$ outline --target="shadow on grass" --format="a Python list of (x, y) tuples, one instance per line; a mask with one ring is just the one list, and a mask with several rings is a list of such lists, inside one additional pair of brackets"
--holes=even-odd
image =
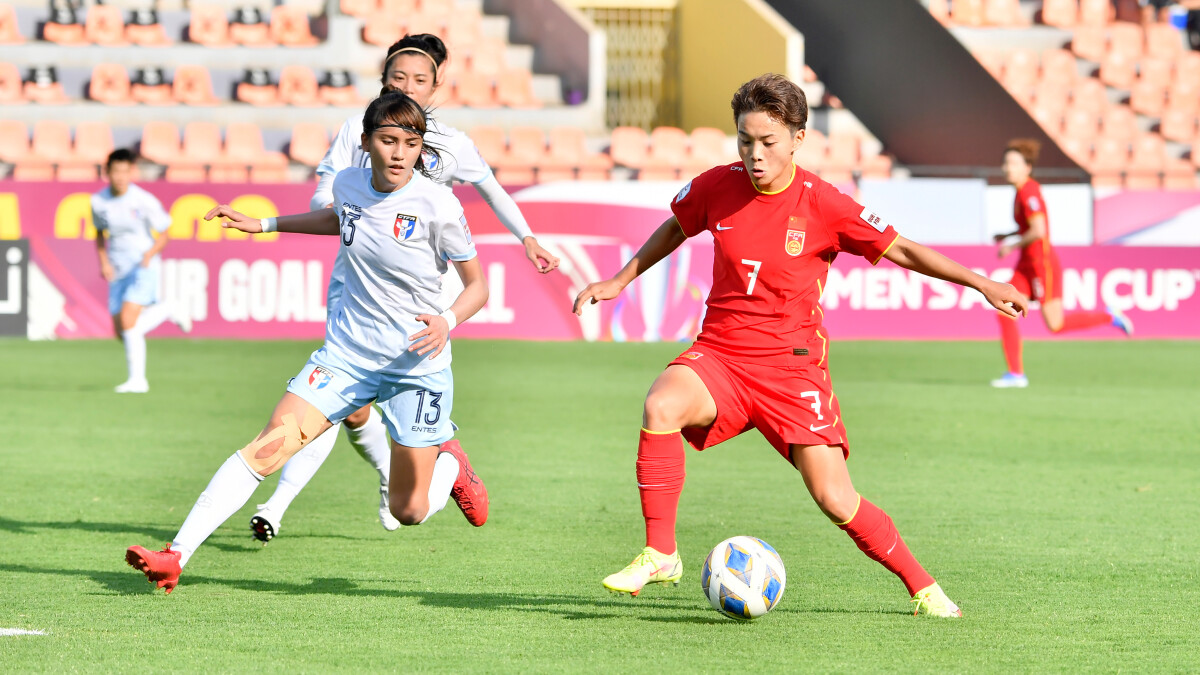
[[(0, 532), (9, 532), (13, 534), (36, 534), (37, 530), (70, 530), (86, 532), (112, 534), (127, 534), (155, 541), (168, 542), (172, 541), (177, 531), (164, 529), (150, 525), (131, 523), (113, 523), (78, 520), (72, 521), (17, 521), (0, 516)], [(262, 544), (254, 540), (247, 525), (245, 536), (245, 543), (221, 541), (221, 537), (228, 538), (228, 533), (224, 532), (206, 541), (204, 545), (227, 552), (263, 549)], [(342, 534), (324, 533), (303, 533), (289, 532), (288, 539), (336, 539), (357, 540), (357, 538)], [(156, 548), (156, 544), (150, 543), (147, 547)]]

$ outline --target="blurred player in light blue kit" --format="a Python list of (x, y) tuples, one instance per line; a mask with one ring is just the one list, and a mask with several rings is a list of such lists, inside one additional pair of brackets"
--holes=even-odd
[[(326, 341), (291, 382), (260, 435), (225, 461), (191, 510), (174, 541), (161, 552), (134, 545), (127, 550), (126, 562), (145, 573), (149, 580), (170, 593), (193, 552), (219, 526), (247, 502), (262, 479), (280, 468), (311, 440), (373, 400), (380, 406), (391, 442), (389, 491), (391, 514), (404, 525), (423, 523), (453, 497), (469, 521), (480, 525), (487, 519), (487, 492), (458, 444), (449, 444), (455, 428), (450, 419), (455, 400), (448, 332), (483, 308), (489, 293), (461, 205), (451, 191), (428, 178), (422, 154), (427, 127), (423, 109), (406, 95), (394, 91), (373, 101), (364, 115), (361, 143), (370, 154), (370, 167), (341, 170), (333, 184), (333, 208), (258, 221), (221, 204), (205, 216), (229, 219), (225, 226), (251, 233), (277, 231), (341, 237), (340, 257), (345, 274), (343, 296), (328, 318)], [(465, 287), (448, 307), (441, 299), (442, 277), (452, 262)]]
[(117, 149), (106, 160), (106, 172), (110, 185), (91, 196), (91, 206), (101, 273), (109, 285), (109, 309), (117, 336), (124, 342), (128, 372), (128, 380), (114, 389), (118, 393), (146, 393), (150, 389), (146, 376), (146, 334), (167, 320), (172, 320), (186, 333), (192, 329), (190, 317), (172, 311), (171, 306), (159, 300), (160, 255), (167, 243), (166, 231), (171, 221), (158, 199), (131, 181), (135, 155), (129, 150)]

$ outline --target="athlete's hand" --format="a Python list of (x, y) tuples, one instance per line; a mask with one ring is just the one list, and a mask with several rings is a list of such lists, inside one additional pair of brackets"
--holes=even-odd
[(205, 216), (206, 221), (219, 217), (224, 219), (221, 224), (223, 228), (230, 228), (253, 234), (262, 232), (261, 220), (252, 218), (232, 209), (228, 204), (221, 204), (209, 211)]
[(591, 283), (581, 291), (575, 300), (572, 312), (580, 316), (585, 304), (595, 304), (601, 301), (613, 299), (618, 296), (624, 287), (620, 282), (614, 279)]
[(140, 264), (141, 268), (148, 268), (150, 267), (154, 257), (148, 253), (143, 258)]
[(1006, 233), (998, 233), (993, 236), (993, 241), (998, 244), (1004, 241), (1010, 235)]
[(978, 289), (992, 306), (1008, 316), (1014, 318), (1027, 315), (1028, 305), (1028, 299), (1010, 284), (988, 280), (987, 284)]
[(108, 282), (112, 282), (115, 277), (115, 270), (109, 262), (103, 261), (101, 264), (101, 276)]
[(1014, 246), (1010, 244), (1005, 244), (1000, 246), (999, 247), (997, 253), (999, 258), (1003, 258), (1007, 256), (1014, 250)]
[(449, 325), (445, 318), (438, 315), (422, 314), (415, 319), (427, 324), (426, 328), (413, 335), (410, 339), (413, 343), (408, 349), (409, 353), (415, 350), (420, 357), (432, 351), (429, 355), (430, 359), (436, 358), (443, 350), (448, 341)]
[(557, 268), (560, 262), (559, 258), (553, 255), (539, 245), (535, 237), (528, 236), (523, 241), (527, 258), (531, 261), (540, 273), (545, 274)]

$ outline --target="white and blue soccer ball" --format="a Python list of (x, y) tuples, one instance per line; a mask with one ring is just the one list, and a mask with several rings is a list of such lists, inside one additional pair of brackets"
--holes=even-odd
[(747, 536), (735, 536), (719, 543), (710, 553), (704, 562), (701, 574), (702, 589), (714, 609), (731, 618), (739, 620), (752, 620), (765, 614), (777, 606), (783, 596), (786, 584), (785, 568), (777, 551), (763, 540)]

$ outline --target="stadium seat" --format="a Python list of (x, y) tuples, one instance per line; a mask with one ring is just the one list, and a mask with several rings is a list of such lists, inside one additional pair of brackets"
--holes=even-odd
[(1091, 150), (1091, 143), (1077, 139), (1065, 137), (1056, 140), (1060, 148), (1065, 153), (1077, 163), (1082, 166), (1087, 166), (1089, 162)]
[(189, 41), (211, 47), (219, 47), (231, 45), (229, 35), (229, 24), (225, 12), (220, 6), (210, 5), (199, 5), (191, 8), (188, 35)]
[(102, 121), (89, 120), (79, 122), (75, 129), (73, 151), (73, 159), (78, 161), (95, 165), (103, 164), (114, 148), (114, 143), (112, 131), (109, 125)]
[(150, 161), (162, 165), (168, 165), (172, 162), (180, 159), (181, 146), (179, 128), (169, 121), (153, 120), (147, 122), (143, 127), (139, 151), (141, 156)]
[(420, 3), (416, 0), (375, 0), (374, 6), (370, 11), (375, 11), (392, 16), (407, 16), (419, 13)]
[(292, 47), (307, 47), (319, 44), (318, 39), (312, 35), (308, 15), (303, 9), (286, 5), (278, 5), (272, 9), (269, 29), (272, 40), (280, 45)]
[(1142, 60), (1139, 67), (1139, 80), (1144, 81), (1157, 88), (1166, 89), (1170, 87), (1172, 80), (1171, 76), (1172, 70), (1172, 65), (1169, 60), (1148, 58)]
[(258, 166), (251, 166), (249, 172), (249, 182), (253, 184), (264, 184), (287, 183), (290, 179), (288, 167), (285, 161), (284, 165)]
[(172, 90), (173, 98), (179, 103), (191, 106), (211, 106), (216, 105), (221, 102), (214, 96), (210, 74), (203, 65), (180, 65), (175, 69)]
[(257, 68), (246, 69), (242, 82), (238, 83), (236, 91), (237, 100), (256, 106), (263, 107), (276, 106), (280, 105), (278, 87), (271, 82), (269, 74), (265, 69)]
[(29, 101), (45, 105), (66, 104), (68, 100), (62, 86), (58, 81), (56, 70), (53, 66), (38, 66), (31, 69), (29, 80), (24, 83), (23, 89), (24, 97)]
[(55, 168), (52, 162), (39, 158), (30, 158), (15, 164), (12, 174), (12, 179), (18, 181), (26, 181), (49, 182), (55, 180)]
[(1019, 101), (1029, 101), (1038, 78), (1039, 58), (1037, 53), (1028, 49), (1019, 49), (1012, 52), (1006, 62), (1003, 78), (1003, 84)]
[(1111, 0), (1080, 0), (1079, 5), (1078, 22), (1084, 25), (1091, 26), (1102, 27), (1108, 24), (1112, 17), (1113, 9)]
[(131, 95), (131, 84), (124, 66), (118, 64), (100, 63), (93, 68), (88, 89), (88, 97), (92, 100), (110, 105), (132, 105), (134, 101)]
[(1068, 97), (1070, 89), (1061, 84), (1044, 80), (1039, 81), (1034, 91), (1034, 108), (1039, 108), (1061, 115), (1067, 106)]
[(1107, 40), (1104, 28), (1096, 26), (1079, 26), (1074, 31), (1071, 43), (1071, 51), (1080, 58), (1096, 62), (1101, 61), (1107, 51)]
[(861, 139), (858, 135), (842, 133), (829, 135), (827, 167), (835, 171), (850, 171), (858, 167), (861, 156)]
[(1136, 114), (1127, 105), (1114, 105), (1105, 110), (1101, 120), (1101, 131), (1102, 135), (1128, 144), (1139, 132)]
[(508, 151), (500, 165), (501, 169), (514, 168), (540, 167), (546, 161), (547, 150), (545, 135), (541, 128), (530, 126), (516, 126), (510, 129), (508, 136)]
[(1094, 150), (1088, 168), (1094, 173), (1120, 173), (1125, 169), (1129, 158), (1129, 144), (1124, 141), (1105, 137), (1101, 137), (1096, 140)]
[(465, 106), (475, 108), (493, 108), (497, 106), (493, 91), (492, 81), (490, 77), (483, 74), (468, 71), (457, 73), (454, 79), (454, 100)]
[(455, 49), (455, 53), (461, 56), (467, 64), (467, 68), (476, 73), (495, 77), (505, 68), (507, 44), (501, 39), (493, 36), (482, 36), (471, 43)]
[(984, 13), (984, 0), (954, 0), (951, 5), (951, 21), (956, 24), (967, 26), (981, 26), (985, 24)]
[(293, 128), (288, 152), (292, 160), (310, 167), (315, 167), (320, 163), (328, 149), (330, 142), (329, 135), (322, 124), (305, 122), (296, 124)]
[(283, 153), (274, 151), (269, 152), (265, 149), (261, 130), (256, 124), (245, 122), (231, 122), (226, 128), (223, 156), (223, 162), (248, 167), (257, 167), (265, 169), (287, 168), (287, 158)]
[(1160, 116), (1165, 105), (1166, 92), (1160, 85), (1148, 80), (1138, 80), (1132, 87), (1129, 105), (1135, 112), (1153, 117)]
[(0, 62), (0, 105), (14, 105), (26, 103), (23, 92), (23, 83), (16, 65), (8, 62)]
[(1184, 143), (1190, 143), (1196, 136), (1197, 115), (1195, 110), (1168, 107), (1163, 113), (1160, 123), (1160, 134), (1168, 140)]
[(1074, 55), (1069, 51), (1061, 49), (1055, 49), (1044, 52), (1041, 56), (1041, 72), (1040, 83), (1044, 83), (1058, 87), (1069, 90), (1079, 78), (1076, 59)]
[(1004, 70), (1005, 56), (997, 52), (987, 51), (980, 51), (973, 54), (976, 58), (989, 74), (998, 81), (1002, 82)]
[(1140, 25), (1127, 22), (1116, 22), (1109, 27), (1109, 51), (1118, 51), (1123, 53), (1135, 60), (1140, 59), (1144, 51), (1144, 33)]
[[(222, 163), (222, 144), (220, 130), (216, 124), (211, 122), (191, 122), (185, 126), (182, 138), (183, 142), (178, 156), (167, 163), (167, 181), (184, 182), (209, 179), (215, 182), (246, 182), (248, 175), (244, 167), (239, 170)], [(205, 172), (205, 166), (209, 167), (209, 171)]]
[(589, 152), (586, 145), (586, 138), (582, 130), (577, 127), (567, 126), (558, 126), (551, 129), (548, 135), (549, 151), (543, 165), (553, 168), (578, 168), (577, 177), (581, 180), (608, 180), (613, 164), (611, 158), (601, 153)]
[(730, 154), (726, 148), (726, 134), (720, 129), (708, 127), (697, 127), (691, 132), (689, 152), (685, 165), (686, 172), (696, 174), (713, 167), (733, 162), (736, 156)]
[(1021, 12), (1019, 0), (986, 0), (984, 10), (984, 21), (987, 25), (1001, 27), (1015, 27), (1027, 25), (1025, 19)]
[(1061, 130), (1063, 118), (1066, 107), (1061, 101), (1055, 100), (1053, 104), (1047, 104), (1040, 101), (1035, 101), (1029, 112), (1042, 128), (1052, 135), (1058, 134)]
[(472, 129), (470, 135), (482, 157), (491, 165), (503, 160), (507, 152), (507, 143), (503, 129), (496, 126), (477, 126)]
[(1163, 188), (1167, 190), (1194, 190), (1197, 186), (1196, 172), (1189, 161), (1181, 159), (1170, 159), (1164, 167), (1163, 176)]
[(1090, 141), (1098, 135), (1098, 120), (1095, 111), (1081, 108), (1071, 108), (1066, 113), (1063, 123), (1063, 134), (1068, 137), (1079, 139), (1083, 141)]
[(654, 128), (649, 136), (650, 144), (650, 151), (643, 166), (648, 169), (677, 169), (682, 168), (687, 159), (688, 151), (688, 136), (686, 132), (679, 128), (668, 126), (662, 126)]
[(1184, 43), (1180, 31), (1169, 24), (1149, 24), (1145, 28), (1146, 55), (1151, 58), (1158, 58), (1172, 60), (1184, 51)]
[(43, 159), (56, 163), (69, 159), (72, 154), (71, 131), (67, 123), (60, 120), (39, 120), (34, 124), (30, 149), (31, 157)]
[(1148, 191), (1159, 190), (1162, 186), (1161, 175), (1159, 171), (1136, 169), (1131, 169), (1125, 173), (1124, 188), (1128, 190), (1141, 190)]
[(316, 76), (312, 70), (306, 66), (300, 65), (288, 65), (281, 70), (279, 78), (279, 98), (283, 104), (300, 107), (311, 107), (325, 105), (320, 96), (319, 86)]
[(521, 69), (509, 69), (502, 72), (497, 76), (495, 94), (496, 101), (501, 105), (512, 108), (541, 108), (541, 103), (533, 94), (532, 75), (529, 70)]
[(1078, 0), (1044, 0), (1042, 7), (1041, 19), (1044, 24), (1061, 28), (1069, 28), (1074, 27), (1078, 20)]
[(1126, 53), (1112, 49), (1105, 56), (1101, 63), (1099, 74), (1100, 80), (1109, 86), (1120, 89), (1127, 90), (1131, 88), (1136, 77), (1137, 62)]
[(91, 43), (103, 46), (124, 46), (128, 44), (125, 38), (125, 28), (124, 21), (121, 11), (117, 6), (110, 5), (93, 4), (87, 8), (85, 23), (85, 37)]
[(878, 179), (890, 179), (892, 172), (893, 164), (890, 156), (879, 154), (864, 159), (861, 165), (861, 174), (863, 178)]
[(382, 13), (363, 23), (362, 40), (367, 44), (384, 47), (389, 46), (400, 39), (405, 33), (405, 25), (402, 17)]
[(1200, 52), (1190, 51), (1176, 59), (1174, 66), (1174, 78), (1176, 83), (1183, 82), (1200, 82)]
[(55, 180), (59, 182), (93, 182), (98, 180), (100, 172), (99, 164), (70, 160), (69, 161), (58, 163), (56, 167)]
[(172, 105), (176, 102), (173, 97), (171, 85), (165, 82), (160, 67), (147, 67), (139, 70), (136, 74), (130, 90), (132, 99), (137, 102), (148, 105)]
[(618, 127), (612, 130), (610, 145), (610, 155), (613, 161), (618, 165), (636, 169), (646, 165), (649, 154), (649, 135), (643, 129), (636, 127)]
[(673, 167), (667, 167), (645, 167), (638, 170), (636, 180), (655, 181), (674, 181), (680, 179), (680, 169)]
[(1072, 90), (1072, 106), (1087, 109), (1099, 113), (1109, 106), (1108, 94), (1104, 85), (1097, 78), (1084, 78), (1079, 80)]
[(20, 44), (24, 42), (24, 38), (20, 32), (17, 16), (13, 5), (6, 3), (0, 5), (0, 44)]
[(172, 40), (168, 38), (163, 27), (158, 21), (157, 13), (153, 9), (141, 8), (134, 11), (130, 22), (125, 27), (125, 39), (131, 43), (142, 46), (166, 46), (172, 44)]
[(949, 0), (929, 0), (928, 7), (930, 14), (940, 23), (944, 25), (950, 23)]
[(28, 127), (25, 123), (17, 120), (0, 119), (0, 161), (11, 163), (16, 163), (28, 157), (30, 144)]
[(1129, 164), (1130, 171), (1149, 170), (1160, 171), (1164, 165), (1164, 161), (1166, 157), (1166, 148), (1164, 139), (1160, 135), (1152, 133), (1145, 133), (1134, 139)]
[(1193, 79), (1177, 77), (1168, 91), (1168, 105), (1172, 108), (1195, 111), (1200, 109), (1200, 79)]
[(264, 21), (260, 11), (256, 7), (246, 6), (237, 10), (234, 21), (229, 23), (229, 38), (235, 43), (251, 47), (263, 47), (274, 46), (269, 25)]
[(319, 94), (322, 101), (329, 105), (350, 107), (360, 105), (361, 101), (359, 94), (348, 71), (335, 69), (327, 72), (320, 86)]
[(74, 10), (67, 6), (59, 6), (54, 11), (49, 21), (44, 24), (42, 31), (42, 38), (47, 41), (62, 45), (82, 45), (87, 43), (83, 24), (79, 22)]
[(164, 180), (168, 182), (183, 183), (204, 183), (208, 178), (208, 173), (207, 169), (204, 165), (188, 164), (176, 164), (167, 166), (163, 176)]
[(379, 2), (376, 0), (340, 0), (339, 7), (342, 12), (348, 15), (358, 17), (363, 17), (377, 13), (379, 10)]

